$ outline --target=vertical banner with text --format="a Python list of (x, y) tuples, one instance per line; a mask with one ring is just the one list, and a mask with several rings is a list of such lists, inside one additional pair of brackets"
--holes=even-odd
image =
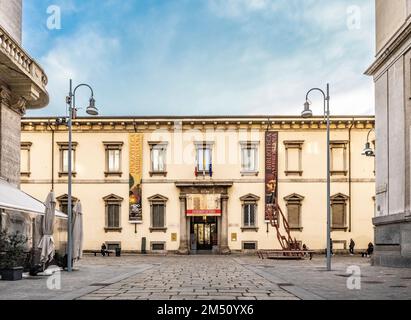
[(143, 134), (139, 133), (133, 133), (129, 135), (129, 174), (130, 172), (129, 181), (129, 223), (142, 223), (142, 191), (141, 187), (142, 177), (143, 146)]
[(277, 199), (278, 173), (278, 132), (267, 131), (265, 134), (265, 198), (265, 217), (266, 221), (269, 220), (272, 213), (273, 208), (273, 204), (276, 203)]

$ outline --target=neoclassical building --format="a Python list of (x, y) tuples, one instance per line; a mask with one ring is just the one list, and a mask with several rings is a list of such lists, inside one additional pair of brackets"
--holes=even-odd
[(396, 266), (406, 266), (411, 267), (411, 185), (410, 156), (411, 94), (411, 0), (376, 0), (376, 59), (366, 72), (367, 75), (373, 76), (375, 83), (375, 102), (377, 147), (376, 154), (376, 215), (373, 221), (375, 228), (375, 254), (373, 260), (375, 265)]
[[(225, 253), (262, 249), (279, 248), (276, 231), (266, 220), (265, 207), (270, 198), (276, 196), (290, 224), (292, 236), (313, 249), (322, 250), (326, 245), (326, 128), (322, 116), (308, 120), (297, 117), (240, 116), (232, 117), (213, 117), (118, 117), (78, 118), (73, 121), (74, 175), (73, 196), (82, 202), (84, 214), (84, 250), (98, 250), (103, 242), (112, 249), (118, 246), (129, 252), (179, 252), (184, 254), (206, 251)], [(374, 127), (374, 117), (332, 117), (331, 147), (332, 161), (332, 237), (335, 249), (346, 249), (351, 238), (355, 240), (358, 249), (364, 249), (373, 238), (373, 228), (371, 220), (374, 215), (374, 160), (361, 155), (369, 130)], [(67, 211), (67, 126), (59, 124), (52, 118), (24, 118), (22, 125), (21, 150), (21, 185), (24, 191), (38, 198), (44, 198), (51, 189), (55, 190), (59, 209)]]

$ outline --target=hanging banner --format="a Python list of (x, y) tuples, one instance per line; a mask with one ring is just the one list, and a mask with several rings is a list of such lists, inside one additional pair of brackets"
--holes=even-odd
[(187, 203), (187, 207), (186, 212), (187, 216), (221, 216), (221, 196), (218, 194), (188, 194), (186, 197)]
[(142, 170), (143, 148), (143, 134), (139, 133), (133, 133), (129, 135), (129, 170), (130, 174), (129, 179), (129, 223), (142, 223), (142, 191), (141, 187), (142, 177)]
[(265, 220), (268, 221), (273, 211), (273, 204), (277, 202), (278, 171), (278, 132), (271, 132), (267, 131), (265, 134), (265, 183), (266, 187), (265, 196)]

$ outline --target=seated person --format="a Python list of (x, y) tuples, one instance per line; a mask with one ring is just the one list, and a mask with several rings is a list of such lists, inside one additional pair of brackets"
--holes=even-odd
[(102, 256), (105, 256), (107, 252), (107, 248), (104, 242), (101, 247), (101, 252)]

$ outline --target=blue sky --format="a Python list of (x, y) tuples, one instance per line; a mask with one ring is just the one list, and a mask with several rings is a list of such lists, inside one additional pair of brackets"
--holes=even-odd
[[(374, 114), (373, 81), (362, 73), (371, 63), (375, 52), (374, 29), (374, 0), (122, 0), (24, 0), (23, 44), (29, 53), (41, 63), (49, 77), (50, 105), (42, 110), (28, 112), (28, 116), (65, 114), (64, 98), (68, 90), (68, 80), (71, 76), (75, 83), (85, 82), (92, 85), (102, 115), (244, 115), (261, 114), (298, 115), (301, 111), (306, 91), (314, 86), (324, 87), (327, 81), (331, 83), (331, 114)], [(61, 9), (61, 30), (47, 29), (47, 7), (57, 4)], [(78, 91), (78, 106), (86, 105), (88, 91)], [(314, 110), (319, 114), (322, 110), (320, 97), (313, 96)]]

